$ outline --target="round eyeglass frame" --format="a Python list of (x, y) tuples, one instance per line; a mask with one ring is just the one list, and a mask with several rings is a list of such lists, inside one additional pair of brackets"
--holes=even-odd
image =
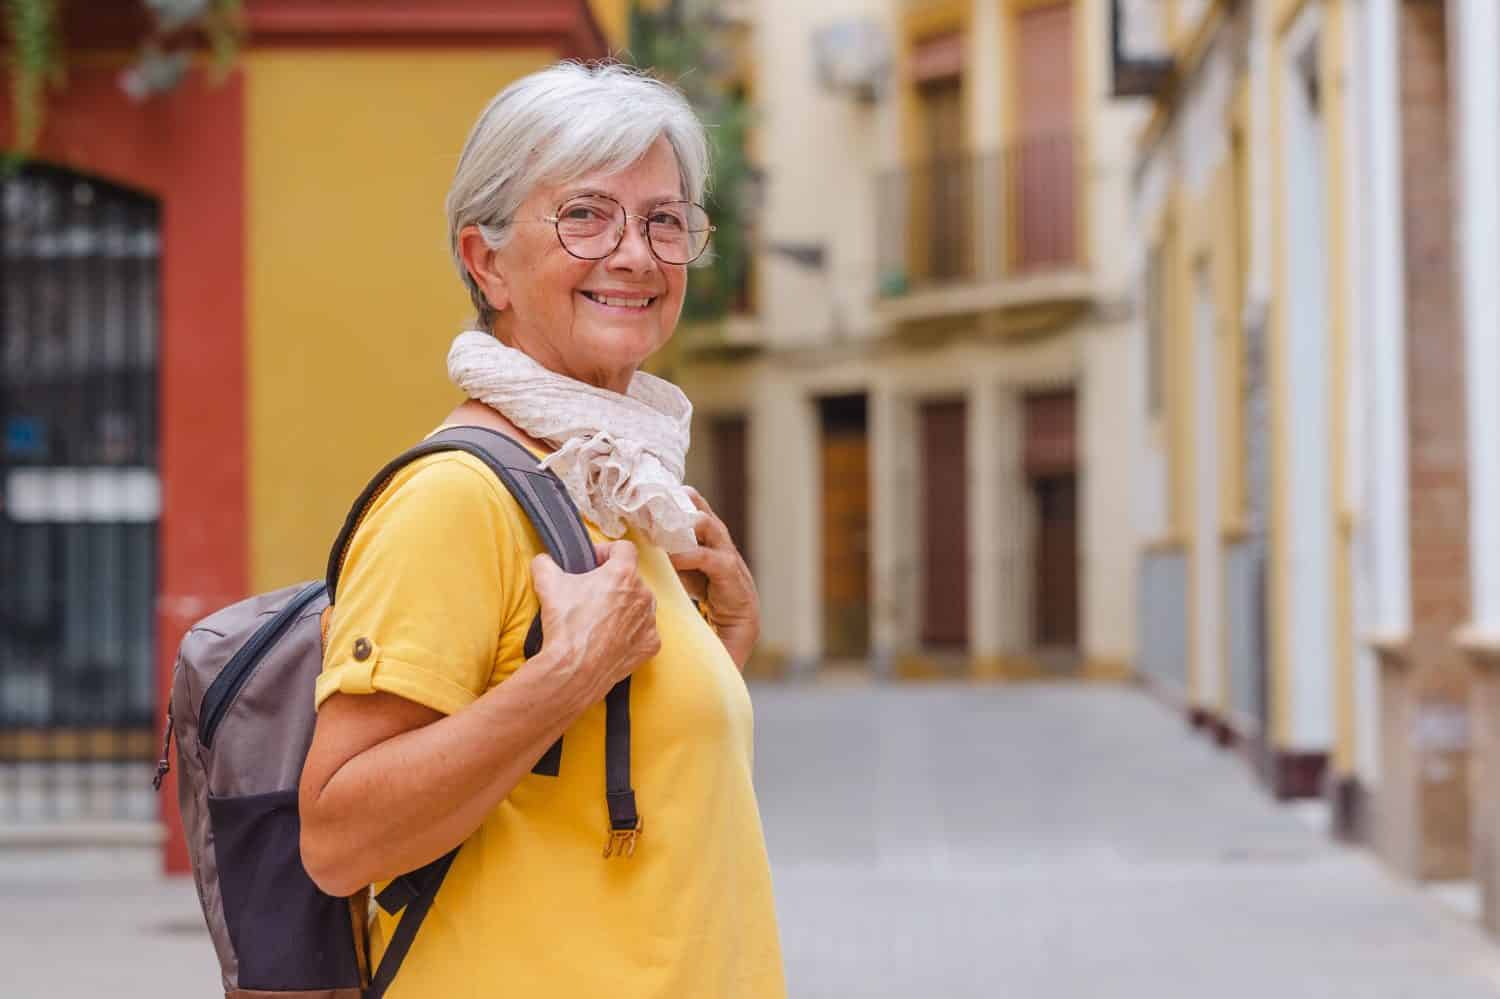
[[(581, 260), (598, 260), (605, 259), (617, 251), (632, 220), (642, 223), (643, 236), (653, 256), (661, 263), (676, 266), (686, 266), (700, 258), (709, 246), (710, 239), (705, 238), (702, 247), (691, 257), (683, 261), (669, 260), (663, 257), (657, 249), (651, 234), (651, 224), (648, 216), (631, 214), (620, 201), (606, 194), (591, 193), (571, 197), (559, 204), (552, 215), (542, 217), (536, 220), (553, 226), (560, 245), (569, 255)], [(562, 210), (570, 203), (581, 198), (591, 198), (609, 201), (616, 205), (625, 221), (618, 229), (616, 240), (607, 252), (594, 256), (590, 256), (578, 253), (563, 239), (560, 228)], [(655, 208), (660, 208), (666, 205), (689, 205), (701, 211), (705, 219), (709, 218), (707, 210), (700, 204), (684, 199), (659, 203)], [(694, 232), (714, 233), (717, 227), (710, 223), (705, 230), (688, 230)]]

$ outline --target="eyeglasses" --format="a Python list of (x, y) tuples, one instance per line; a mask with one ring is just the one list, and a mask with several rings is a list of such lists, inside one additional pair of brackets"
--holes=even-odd
[(561, 245), (573, 257), (588, 260), (604, 259), (614, 253), (622, 243), (627, 226), (632, 219), (643, 223), (646, 240), (654, 256), (663, 263), (678, 265), (690, 264), (707, 250), (710, 234), (715, 230), (704, 207), (689, 201), (674, 201), (657, 204), (647, 216), (629, 214), (621, 203), (606, 195), (590, 194), (572, 198), (560, 205), (554, 215), (536, 220), (554, 225)]

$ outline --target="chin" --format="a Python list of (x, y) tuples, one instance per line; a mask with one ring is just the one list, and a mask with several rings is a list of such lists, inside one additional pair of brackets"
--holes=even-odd
[(609, 359), (613, 367), (641, 363), (665, 343), (666, 339), (657, 328), (646, 329), (626, 327), (617, 327), (600, 330), (596, 337), (592, 338), (597, 346), (597, 357)]

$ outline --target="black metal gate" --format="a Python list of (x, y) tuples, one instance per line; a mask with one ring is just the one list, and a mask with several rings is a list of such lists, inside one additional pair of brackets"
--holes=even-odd
[(149, 820), (155, 813), (147, 790), (156, 710), (154, 613), (160, 485), (158, 475), (159, 211), (154, 199), (96, 179), (49, 167), (31, 166), (0, 181), (0, 554), (0, 824), (82, 820)]

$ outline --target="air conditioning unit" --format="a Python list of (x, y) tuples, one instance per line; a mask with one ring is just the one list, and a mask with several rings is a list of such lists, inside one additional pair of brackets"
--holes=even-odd
[(850, 95), (858, 100), (870, 102), (879, 100), (888, 87), (892, 71), (891, 46), (886, 31), (874, 19), (860, 18), (836, 22), (814, 31), (812, 40), (814, 61), (820, 83), (826, 91)]

